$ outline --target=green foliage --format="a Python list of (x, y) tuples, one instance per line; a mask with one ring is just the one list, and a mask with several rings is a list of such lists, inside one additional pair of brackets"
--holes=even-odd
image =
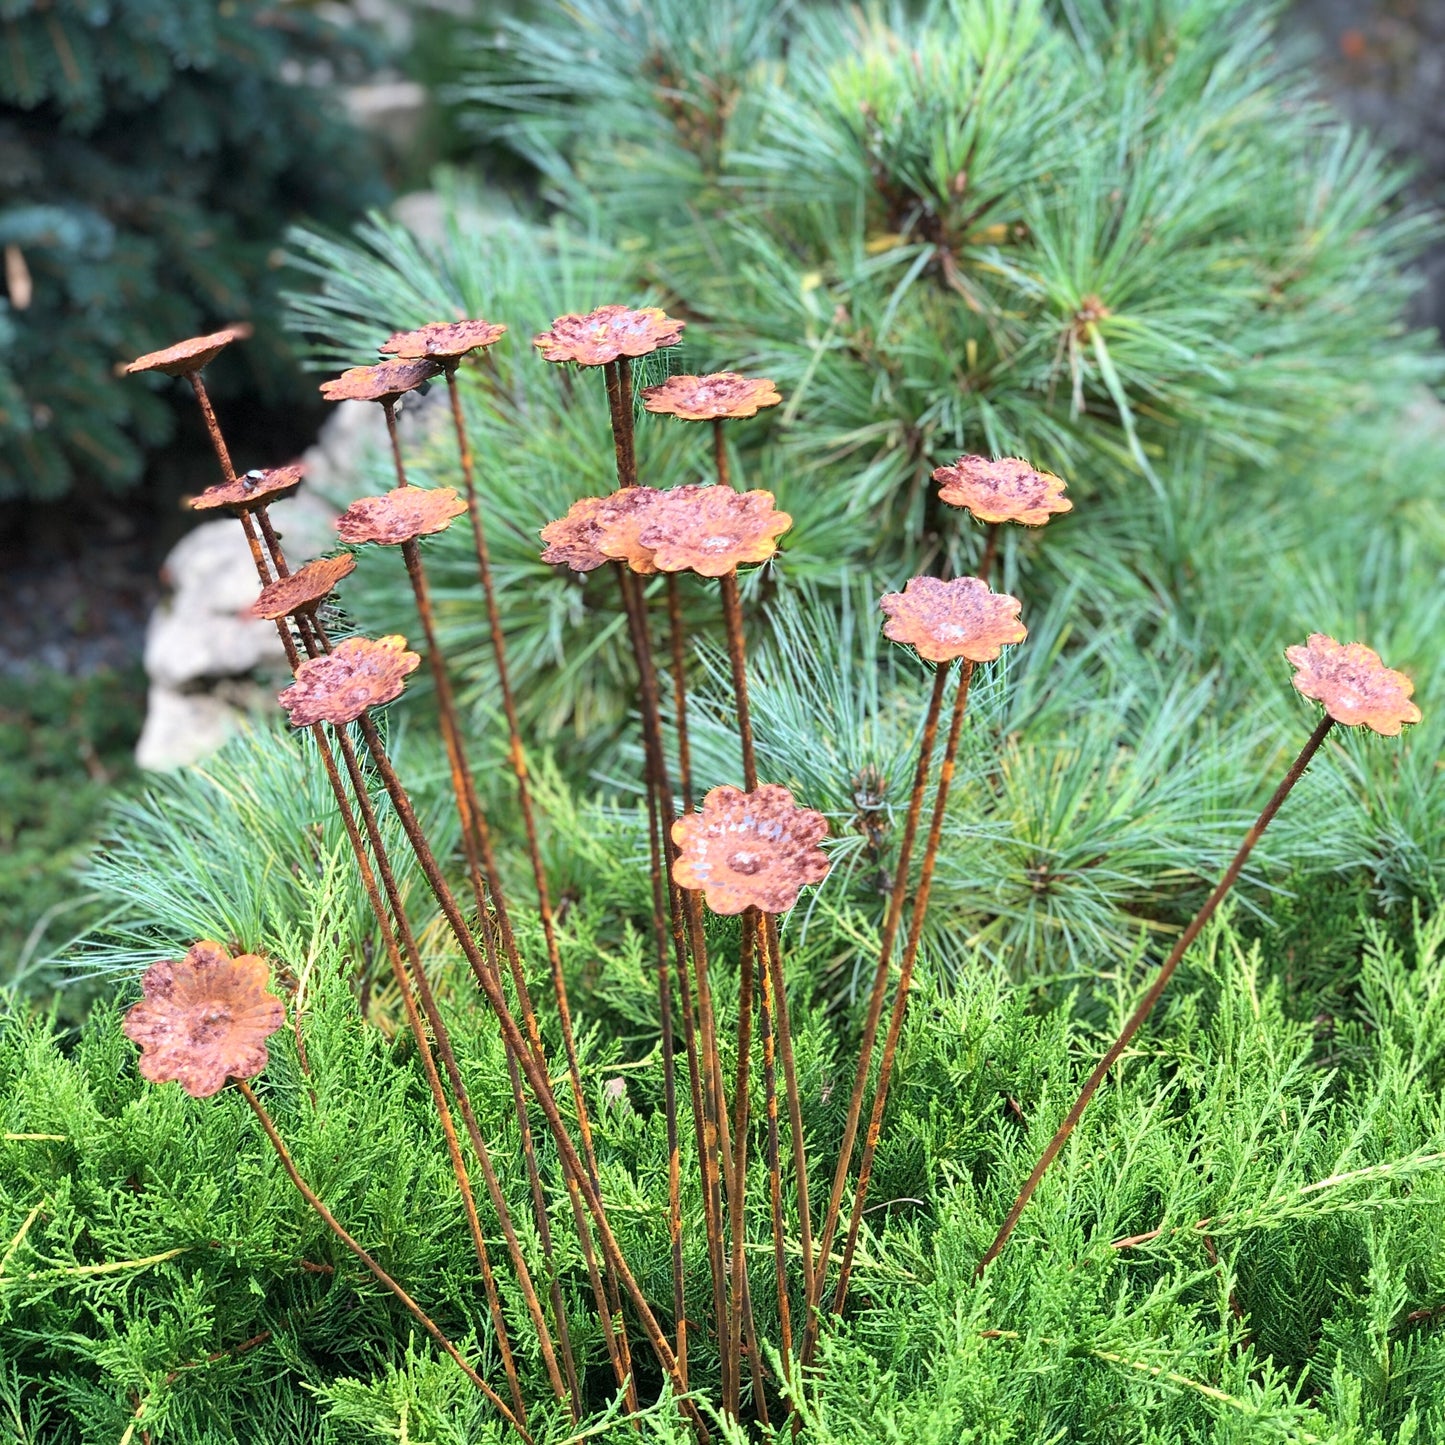
[(67, 0), (59, 5), (20, 0), (6, 7), (6, 40), (0, 56), (0, 244), (29, 274), (33, 296), (11, 281), (8, 302), (0, 301), (0, 496), (58, 497), (80, 476), (117, 490), (137, 481), (147, 450), (165, 442), (175, 424), (160, 385), (120, 381), (113, 368), (137, 354), (231, 321), (252, 319), (260, 335), (248, 352), (249, 376), (234, 361), (216, 369), (220, 390), (276, 391), (293, 377), (277, 322), (276, 246), (286, 223), (306, 214), (343, 221), (377, 196), (359, 139), (340, 119), (316, 78), (360, 65), (358, 42), (302, 5), (245, 0), (219, 6), (199, 0)]

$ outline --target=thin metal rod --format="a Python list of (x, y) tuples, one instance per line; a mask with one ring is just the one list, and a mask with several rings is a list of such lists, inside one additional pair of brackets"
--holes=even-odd
[[(780, 1320), (781, 1358), (788, 1372), (792, 1367), (792, 1332), (787, 1273), (784, 1213), (781, 1184), (780, 1143), (771, 980), (768, 968), (759, 969), (759, 1001), (761, 1044), (763, 1057), (768, 1158), (775, 1278)], [(760, 946), (765, 948), (765, 940), (760, 939)]]
[(1002, 524), (997, 522), (988, 523), (985, 547), (976, 575), (988, 585), (990, 579), (990, 574), (995, 560), (1000, 538)]
[(686, 659), (684, 622), (677, 574), (669, 572), (666, 576), (666, 589), (669, 624), (669, 634), (674, 690), (674, 723), (677, 740), (679, 784), (683, 813), (691, 813), (694, 807), (686, 700)]
[(759, 786), (747, 690), (744, 633), (737, 574), (735, 568), (720, 579), (722, 604), (734, 690), (745, 790), (752, 793)]
[(729, 1200), (732, 1251), (729, 1313), (726, 1337), (732, 1367), (727, 1374), (728, 1389), (724, 1392), (723, 1412), (736, 1416), (741, 1381), (738, 1365), (742, 1352), (742, 1318), (743, 1286), (746, 1261), (746, 1214), (747, 1146), (750, 1121), (750, 1075), (754, 969), (754, 946), (758, 936), (758, 915), (751, 908), (743, 915), (740, 942), (736, 1077), (734, 1091), (733, 1150), (731, 1168), (734, 1181)]
[(712, 433), (714, 462), (719, 484), (725, 486), (730, 486), (730, 470), (726, 450), (723, 423), (721, 418), (712, 418)]
[(186, 372), (201, 411), (213, 449), (216, 453), (225, 481), (232, 484), (237, 480), (229, 451), (220, 428), (206, 388), (199, 371)]
[(1135, 1010), (1090, 1075), (1078, 1097), (1031, 1172), (996, 1237), (975, 1268), (979, 1275), (998, 1257), (1047, 1169), (1081, 1118), (1098, 1087), (1148, 1017), (1185, 954), (1239, 876), (1248, 857), (1330, 731), (1334, 720), (1327, 714), (1320, 720), (1286, 775), (1246, 835), (1227, 870), (1178, 940)]

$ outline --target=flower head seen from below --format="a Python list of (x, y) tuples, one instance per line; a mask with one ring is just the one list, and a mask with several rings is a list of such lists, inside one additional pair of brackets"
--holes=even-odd
[(1296, 670), (1292, 684), (1303, 695), (1322, 704), (1330, 717), (1347, 726), (1362, 725), (1384, 736), (1399, 736), (1403, 726), (1421, 721), (1421, 709), (1410, 700), (1415, 685), (1404, 673), (1388, 668), (1376, 652), (1362, 643), (1343, 644), (1323, 633), (1310, 634), (1306, 644), (1287, 647), (1285, 656)]
[(616, 304), (601, 307), (587, 314), (567, 314), (556, 318), (551, 329), (535, 336), (533, 344), (548, 362), (572, 362), (582, 365), (603, 365), (622, 357), (635, 358), (678, 343), (685, 324), (667, 316), (661, 308), (632, 309)]
[(939, 496), (946, 503), (969, 510), (977, 520), (987, 523), (1014, 522), (1030, 526), (1044, 525), (1052, 515), (1072, 511), (1072, 502), (1064, 496), (1065, 483), (1055, 475), (1037, 470), (1023, 460), (1015, 458), (990, 459), (967, 454), (951, 465), (934, 470), (933, 479), (941, 484)]
[(397, 634), (376, 639), (355, 636), (340, 642), (332, 652), (305, 660), (298, 669), (295, 682), (278, 696), (281, 704), (288, 711), (291, 726), (302, 727), (325, 721), (340, 726), (353, 722), (369, 708), (389, 703), (402, 693), (405, 678), (419, 666), (420, 657), (406, 649), (405, 639)]
[(946, 663), (962, 657), (972, 662), (991, 661), (999, 657), (1002, 647), (1024, 641), (1028, 631), (1019, 619), (1021, 601), (1007, 594), (995, 593), (978, 577), (961, 577), (947, 581), (929, 576), (911, 578), (902, 593), (885, 594), (879, 605), (888, 618), (883, 631), (890, 640), (914, 647), (921, 657), (933, 663)]
[(775, 509), (773, 494), (762, 489), (741, 493), (722, 485), (681, 487), (656, 494), (658, 499), (637, 538), (650, 555), (653, 568), (666, 572), (692, 571), (706, 577), (722, 577), (742, 565), (766, 562), (776, 553), (778, 537), (792, 526), (791, 516)]
[(430, 359), (399, 359), (349, 369), (337, 377), (322, 383), (320, 387), (323, 398), (328, 401), (358, 400), (388, 403), (424, 384), (438, 373), (440, 364)]
[(227, 508), (238, 511), (246, 511), (278, 500), (295, 491), (303, 479), (303, 466), (298, 463), (276, 468), (251, 470), (230, 482), (213, 485), (191, 500), (192, 509), (201, 511)]
[(153, 371), (175, 376), (198, 372), (228, 345), (235, 341), (244, 339), (252, 335), (252, 327), (246, 322), (206, 335), (187, 339), (162, 349), (142, 355), (126, 365), (124, 369), (127, 375)]
[(451, 487), (425, 488), (407, 485), (396, 488), (381, 496), (361, 498), (351, 504), (335, 523), (342, 541), (352, 545), (368, 543), (398, 544), (445, 530), (453, 520), (467, 509), (466, 501)]
[(268, 968), (264, 959), (251, 954), (233, 958), (221, 944), (207, 940), (194, 944), (182, 960), (157, 962), (142, 977), (143, 998), (124, 1016), (123, 1032), (143, 1050), (138, 1067), (143, 1077), (153, 1083), (176, 1082), (192, 1097), (203, 1098), (216, 1094), (230, 1078), (249, 1079), (264, 1070), (268, 1060), (265, 1040), (285, 1023), (282, 1000), (267, 991)]
[(355, 569), (355, 558), (348, 552), (337, 556), (314, 560), (288, 576), (279, 578), (265, 587), (251, 609), (254, 615), (266, 620), (277, 620), (292, 614), (313, 609), (331, 593), (337, 584)]
[(507, 330), (507, 326), (478, 319), (466, 319), (452, 322), (433, 322), (413, 330), (394, 333), (378, 349), (382, 353), (405, 359), (429, 358), (444, 362), (454, 362), (471, 352), (495, 344)]
[(662, 384), (646, 388), (641, 393), (645, 408), (650, 413), (672, 415), (685, 420), (744, 419), (754, 417), (760, 409), (779, 405), (781, 398), (774, 383), (767, 379), (751, 379), (734, 372), (721, 372), (702, 376), (680, 375), (670, 377)]
[(781, 785), (763, 784), (751, 793), (729, 786), (714, 787), (703, 799), (701, 810), (676, 820), (671, 833), (679, 850), (674, 876), (681, 887), (702, 890), (708, 907), (717, 914), (736, 915), (753, 906), (770, 915), (785, 912), (795, 904), (802, 888), (822, 882), (829, 870), (828, 857), (818, 845), (829, 832), (827, 820), (821, 813), (798, 806), (789, 790)]

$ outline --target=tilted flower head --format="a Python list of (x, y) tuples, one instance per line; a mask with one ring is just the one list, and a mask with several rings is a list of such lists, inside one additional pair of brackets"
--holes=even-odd
[(687, 420), (708, 420), (722, 418), (744, 419), (755, 416), (759, 409), (777, 405), (782, 400), (773, 382), (767, 379), (751, 379), (733, 372), (721, 372), (702, 376), (682, 375), (670, 377), (662, 384), (646, 388), (641, 393), (646, 410), (652, 413), (672, 415)]
[(171, 376), (177, 376), (199, 371), (230, 343), (247, 338), (252, 334), (252, 327), (245, 322), (216, 332), (182, 341), (165, 348), (143, 355), (128, 363), (124, 369), (126, 374), (158, 371)]
[(351, 400), (388, 402), (419, 387), (440, 372), (439, 364), (431, 359), (399, 359), (349, 369), (337, 377), (321, 383), (320, 388), (323, 398), (329, 401)]
[(700, 812), (684, 815), (673, 824), (672, 837), (679, 850), (673, 873), (680, 887), (703, 890), (708, 907), (717, 914), (736, 915), (751, 907), (776, 915), (794, 906), (801, 888), (821, 882), (830, 869), (827, 856), (817, 845), (828, 833), (828, 823), (821, 813), (798, 806), (787, 787), (765, 783), (750, 793), (725, 785), (707, 792)]
[(774, 495), (762, 489), (741, 493), (722, 485), (677, 488), (657, 495), (659, 500), (638, 534), (641, 546), (649, 550), (654, 568), (667, 572), (690, 570), (702, 576), (721, 577), (741, 565), (764, 562), (776, 553), (778, 537), (792, 526), (791, 516), (774, 509)]
[(299, 463), (277, 468), (255, 469), (237, 477), (235, 481), (213, 485), (191, 500), (190, 504), (193, 510), (209, 510), (223, 507), (238, 511), (246, 511), (278, 500), (294, 491), (301, 483), (304, 468)]
[(467, 319), (453, 322), (432, 322), (414, 330), (393, 333), (378, 349), (382, 353), (404, 358), (430, 358), (442, 361), (454, 361), (475, 350), (493, 345), (508, 330), (505, 325), (478, 319)]
[(295, 613), (312, 609), (328, 596), (339, 582), (355, 569), (355, 558), (348, 552), (337, 556), (314, 560), (288, 576), (277, 579), (265, 587), (251, 609), (255, 616), (268, 620), (276, 620)]
[(366, 543), (397, 544), (445, 530), (454, 518), (467, 510), (467, 504), (452, 487), (424, 488), (409, 485), (396, 488), (381, 496), (361, 498), (351, 504), (335, 523), (342, 541), (353, 545)]
[(1021, 601), (1007, 594), (995, 593), (977, 577), (961, 577), (947, 581), (929, 576), (910, 578), (903, 592), (884, 595), (878, 604), (888, 617), (883, 633), (893, 641), (913, 646), (922, 658), (939, 664), (963, 657), (975, 663), (997, 659), (1003, 646), (1024, 641), (1028, 631), (1019, 620)]
[(154, 963), (141, 978), (144, 997), (125, 1014), (123, 1032), (143, 1050), (138, 1067), (143, 1077), (154, 1083), (174, 1081), (195, 1098), (209, 1097), (222, 1089), (228, 1077), (249, 1079), (265, 1068), (268, 1058), (265, 1040), (285, 1023), (282, 1000), (267, 991), (268, 969), (264, 959), (250, 954), (232, 958), (221, 944), (207, 940), (194, 944), (183, 959)]
[(1377, 653), (1362, 643), (1342, 644), (1326, 634), (1311, 633), (1306, 644), (1287, 647), (1285, 655), (1296, 670), (1292, 685), (1304, 696), (1320, 702), (1332, 719), (1347, 726), (1363, 725), (1385, 736), (1399, 736), (1403, 725), (1418, 723), (1422, 717), (1419, 707), (1409, 700), (1415, 686), (1404, 673), (1386, 667)]
[(637, 357), (679, 342), (685, 323), (669, 318), (661, 308), (632, 309), (616, 304), (601, 307), (585, 315), (569, 314), (556, 317), (551, 330), (535, 335), (533, 343), (548, 362), (573, 362), (583, 365), (598, 365), (611, 362), (622, 356)]
[(385, 704), (401, 694), (405, 678), (419, 666), (419, 655), (406, 650), (405, 639), (397, 634), (376, 639), (352, 637), (340, 642), (332, 652), (302, 661), (293, 684), (278, 695), (278, 700), (288, 712), (291, 725), (300, 727), (326, 721), (339, 726), (355, 721), (368, 708)]
[(964, 455), (954, 465), (937, 468), (932, 477), (941, 484), (940, 499), (946, 503), (967, 509), (980, 521), (988, 523), (1015, 522), (1031, 526), (1044, 525), (1052, 515), (1072, 511), (1072, 502), (1063, 496), (1065, 483), (1054, 475), (1036, 470), (1026, 462), (1016, 458), (988, 459), (981, 456)]

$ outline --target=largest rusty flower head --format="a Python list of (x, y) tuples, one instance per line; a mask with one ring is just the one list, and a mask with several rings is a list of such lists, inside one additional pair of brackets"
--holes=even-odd
[(265, 1040), (285, 1023), (282, 1000), (267, 991), (268, 969), (264, 959), (251, 954), (233, 958), (221, 944), (209, 940), (196, 943), (182, 960), (157, 962), (142, 975), (143, 999), (129, 1010), (123, 1022), (124, 1033), (143, 1050), (138, 1066), (143, 1078), (156, 1083), (175, 1081), (192, 1097), (205, 1098), (219, 1091), (229, 1077), (249, 1079), (265, 1068), (268, 1058)]
[(765, 378), (751, 379), (734, 372), (721, 372), (701, 376), (679, 375), (668, 378), (664, 383), (643, 389), (641, 393), (647, 412), (677, 416), (685, 420), (742, 419), (754, 417), (760, 409), (777, 405), (782, 401), (774, 383)]
[(1021, 601), (1007, 594), (995, 593), (977, 577), (962, 577), (947, 581), (929, 576), (911, 578), (902, 593), (886, 594), (879, 603), (888, 618), (883, 633), (893, 641), (913, 646), (922, 658), (938, 664), (961, 658), (978, 663), (997, 659), (1003, 646), (1023, 641), (1028, 632), (1019, 619)]
[(1018, 458), (991, 459), (967, 454), (951, 465), (934, 470), (933, 479), (941, 484), (939, 496), (946, 503), (969, 510), (980, 521), (988, 523), (1014, 522), (1032, 526), (1044, 525), (1052, 515), (1072, 511), (1072, 502), (1063, 496), (1066, 484), (1058, 477), (1036, 469)]
[(293, 684), (278, 695), (278, 699), (289, 714), (290, 723), (298, 728), (325, 721), (339, 726), (356, 721), (368, 708), (385, 704), (401, 694), (405, 678), (419, 666), (419, 655), (406, 650), (404, 637), (393, 635), (374, 640), (363, 637), (351, 637), (340, 643), (332, 652), (302, 661)]
[(467, 504), (452, 487), (426, 488), (407, 485), (399, 487), (381, 496), (357, 499), (337, 520), (336, 527), (342, 540), (352, 546), (367, 543), (398, 544), (445, 530), (454, 518), (467, 510)]
[(247, 322), (216, 332), (182, 341), (165, 348), (140, 356), (124, 367), (126, 375), (154, 371), (173, 376), (197, 373), (228, 345), (251, 335), (253, 329)]
[(775, 510), (773, 494), (762, 489), (740, 493), (725, 485), (678, 488), (657, 494), (658, 500), (637, 536), (641, 546), (649, 551), (654, 568), (668, 573), (689, 570), (703, 576), (722, 577), (742, 565), (767, 561), (776, 553), (778, 537), (793, 525), (789, 514)]
[(430, 359), (399, 359), (349, 369), (337, 377), (322, 383), (320, 389), (324, 399), (331, 401), (355, 400), (391, 403), (401, 396), (418, 388), (438, 373), (440, 364)]
[(1296, 670), (1292, 685), (1305, 696), (1322, 703), (1331, 719), (1348, 726), (1362, 725), (1384, 736), (1398, 736), (1403, 725), (1420, 722), (1420, 709), (1410, 699), (1415, 686), (1404, 673), (1386, 667), (1376, 651), (1361, 643), (1343, 644), (1323, 633), (1310, 634), (1306, 644), (1287, 647), (1285, 656)]
[(433, 322), (413, 330), (394, 333), (378, 348), (381, 353), (404, 358), (431, 358), (445, 363), (457, 361), (472, 351), (494, 345), (507, 330), (505, 325), (478, 319), (467, 319), (453, 322)]
[(573, 362), (583, 365), (602, 365), (622, 357), (635, 358), (679, 342), (685, 323), (669, 317), (659, 308), (632, 309), (619, 305), (606, 305), (586, 314), (567, 314), (556, 318), (551, 329), (535, 336), (533, 344), (548, 362)]
[(674, 867), (675, 881), (684, 888), (702, 890), (709, 908), (717, 914), (736, 915), (752, 906), (772, 915), (792, 908), (802, 887), (820, 883), (829, 871), (829, 860), (818, 844), (829, 832), (823, 814), (798, 806), (787, 787), (765, 783), (750, 793), (728, 786), (715, 787), (704, 797), (701, 811), (683, 816), (674, 823), (671, 836), (679, 851)]

